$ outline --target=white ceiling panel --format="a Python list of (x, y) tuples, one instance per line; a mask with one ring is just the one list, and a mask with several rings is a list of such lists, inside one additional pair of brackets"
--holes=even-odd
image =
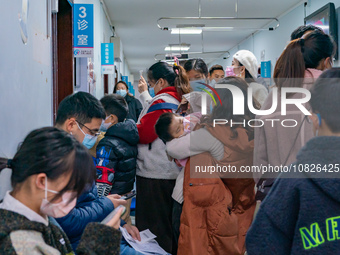
[[(137, 78), (139, 70), (149, 68), (155, 61), (154, 56), (157, 54), (165, 54), (164, 48), (169, 44), (187, 43), (191, 45), (190, 51), (202, 51), (202, 35), (171, 35), (170, 31), (162, 31), (157, 26), (157, 20), (162, 17), (198, 17), (199, 13), (199, 0), (149, 0), (145, 1), (137, 0), (104, 0), (117, 35), (121, 38), (124, 49), (124, 53), (131, 71)], [(235, 9), (237, 0), (201, 0), (201, 17), (236, 17), (243, 18), (268, 17), (277, 17), (301, 1), (299, 0), (238, 0), (238, 13), (236, 14)], [(203, 39), (204, 51), (226, 51), (257, 30), (238, 30), (226, 32), (203, 32)], [(218, 21), (196, 22), (199, 24), (205, 24), (209, 26), (262, 27), (269, 23), (265, 20), (257, 21), (237, 22), (216, 20)], [(192, 24), (187, 20), (165, 20), (160, 24), (170, 26), (175, 26), (179, 24)]]

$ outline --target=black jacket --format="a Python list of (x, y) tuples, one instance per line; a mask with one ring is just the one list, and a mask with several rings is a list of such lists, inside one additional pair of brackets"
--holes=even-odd
[[(136, 162), (138, 151), (137, 146), (139, 138), (137, 127), (133, 120), (128, 119), (128, 120), (116, 124), (108, 129), (103, 139), (99, 143), (96, 150), (96, 160), (97, 166), (102, 166), (115, 171), (114, 175), (112, 188), (110, 194), (126, 194), (132, 190), (136, 174)], [(100, 194), (103, 190), (98, 186), (98, 190), (100, 196), (105, 194)], [(98, 169), (97, 171), (97, 179), (98, 179)], [(101, 178), (100, 174), (99, 178)]]
[(134, 120), (136, 123), (138, 119), (141, 112), (143, 108), (143, 107), (139, 100), (132, 96), (126, 94), (125, 99), (128, 105), (129, 110), (128, 114), (126, 118)]
[[(305, 147), (301, 149), (297, 157), (297, 162), (291, 166), (291, 173), (281, 174), (279, 179), (276, 180), (268, 195), (263, 202), (253, 224), (249, 230), (246, 239), (246, 247), (249, 255), (259, 254), (263, 255), (312, 254), (340, 254), (340, 181), (339, 177), (340, 165), (340, 137), (317, 137), (310, 140)], [(301, 174), (298, 169), (306, 171)], [(296, 169), (297, 173), (292, 173)]]

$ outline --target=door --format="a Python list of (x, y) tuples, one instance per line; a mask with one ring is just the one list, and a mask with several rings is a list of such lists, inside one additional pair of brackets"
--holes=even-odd
[(73, 43), (72, 37), (73, 19), (73, 13), (71, 4), (66, 0), (59, 0), (59, 9), (58, 13), (52, 14), (52, 31), (53, 69), (53, 110), (54, 122), (56, 116), (57, 110), (60, 103), (65, 97), (73, 93), (74, 74)]

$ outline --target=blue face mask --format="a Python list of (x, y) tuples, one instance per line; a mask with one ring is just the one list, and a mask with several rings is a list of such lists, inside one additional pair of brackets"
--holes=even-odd
[(127, 91), (123, 89), (119, 90), (116, 90), (116, 94), (121, 95), (123, 97), (125, 97), (127, 95)]
[(149, 87), (149, 93), (151, 97), (155, 97), (155, 92), (153, 87)]
[(90, 149), (95, 145), (97, 138), (98, 137), (87, 134), (79, 127), (78, 122), (77, 125), (80, 130), (85, 136), (82, 143), (86, 148)]
[(206, 89), (207, 87), (201, 83), (204, 83), (205, 85), (206, 81), (205, 79), (201, 79), (201, 80), (190, 81), (190, 85), (194, 92), (195, 91), (201, 92), (203, 90), (201, 89)]

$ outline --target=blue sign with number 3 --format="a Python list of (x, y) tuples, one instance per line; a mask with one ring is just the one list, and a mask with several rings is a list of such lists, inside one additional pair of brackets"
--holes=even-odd
[(74, 14), (73, 18), (74, 28), (73, 27), (74, 35), (74, 57), (89, 57), (93, 56), (94, 38), (94, 23), (93, 8), (93, 4), (74, 4), (73, 6), (74, 10)]

